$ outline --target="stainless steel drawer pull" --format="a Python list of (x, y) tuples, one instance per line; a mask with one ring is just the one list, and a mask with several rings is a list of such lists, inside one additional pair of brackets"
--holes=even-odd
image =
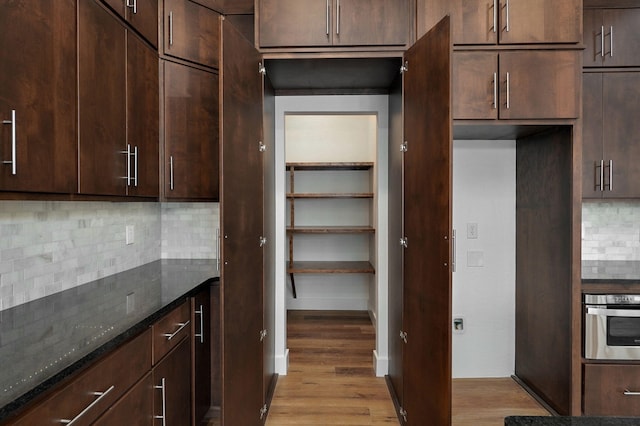
[(631, 391), (627, 389), (625, 389), (623, 393), (626, 396), (640, 396), (640, 392), (638, 391)]
[(340, 33), (340, 15), (341, 11), (340, 0), (337, 0), (336, 11), (336, 34), (339, 35)]
[(606, 168), (608, 168), (609, 172), (609, 179), (608, 183), (605, 183), (603, 188), (606, 187), (607, 187), (609, 191), (612, 191), (613, 189), (612, 181), (613, 173), (613, 160), (609, 160), (609, 162), (608, 166), (603, 167)]
[(604, 39), (605, 37), (604, 30), (604, 26), (601, 26), (601, 33), (600, 31), (601, 39), (601, 52), (600, 50), (601, 57), (603, 57), (604, 59), (605, 53), (604, 45), (605, 41)]
[(122, 179), (126, 179), (127, 183), (127, 187), (131, 185), (131, 161), (130, 159), (131, 155), (131, 151), (130, 144), (127, 144), (127, 149), (123, 151), (119, 151), (120, 154), (122, 154), (126, 155), (127, 167), (126, 165), (127, 171), (126, 177), (122, 177)]
[(495, 34), (497, 32), (498, 18), (498, 0), (494, 0), (493, 5), (493, 25), (492, 29)]
[(498, 103), (498, 89), (497, 74), (495, 71), (493, 74), (493, 109), (497, 109)]
[(173, 13), (174, 12), (170, 11), (168, 16), (169, 36), (169, 47), (173, 46)]
[(133, 154), (134, 158), (134, 175), (132, 179), (134, 182), (134, 186), (137, 187), (138, 185), (138, 147), (136, 146), (135, 145)]
[(506, 0), (506, 6), (505, 4), (506, 12), (506, 24), (505, 28), (506, 32), (509, 32), (510, 30), (510, 23), (509, 4), (509, 0)]
[(177, 324), (179, 327), (175, 332), (170, 334), (168, 333), (161, 334), (166, 337), (167, 337), (167, 341), (169, 341), (171, 340), (190, 323), (190, 320), (187, 321), (183, 323), (179, 323)]
[(610, 52), (609, 50), (610, 57), (613, 57), (613, 43), (614, 45), (613, 38), (613, 26), (611, 26), (610, 29)]
[(127, 0), (126, 3), (126, 7), (132, 8), (134, 14), (137, 14), (137, 0)]
[(198, 338), (199, 336), (200, 343), (203, 344), (204, 342), (204, 313), (203, 306), (202, 304), (199, 306), (199, 310), (196, 310), (194, 314), (199, 315), (200, 328), (200, 332), (195, 334), (194, 337)]
[(16, 130), (16, 110), (11, 110), (11, 120), (3, 120), (3, 124), (11, 124), (11, 152), (12, 152), (10, 161), (3, 161), (3, 164), (11, 164), (12, 168), (12, 175), (17, 175), (17, 156), (16, 143), (17, 139)]
[(329, 24), (330, 26), (330, 9), (329, 0), (326, 0), (326, 35), (329, 36), (330, 29)]
[(174, 160), (173, 156), (170, 156), (170, 190), (173, 191), (174, 189)]
[(77, 415), (71, 420), (65, 419), (60, 419), (59, 422), (63, 424), (72, 425), (85, 414), (93, 407), (97, 404), (113, 390), (116, 387), (113, 385), (103, 392), (92, 392), (91, 394), (98, 397), (90, 404), (86, 407)]
[(161, 380), (161, 385), (159, 386), (154, 386), (155, 389), (159, 389), (161, 390), (162, 398), (162, 413), (159, 417), (159, 415), (154, 415), (154, 419), (161, 419), (163, 424), (161, 425), (166, 426), (166, 393), (165, 380), (164, 376)]
[(596, 315), (609, 317), (636, 318), (640, 318), (640, 310), (618, 309), (611, 309), (595, 307), (587, 307), (587, 315)]
[(506, 74), (506, 108), (509, 109), (510, 109), (510, 74), (508, 71)]

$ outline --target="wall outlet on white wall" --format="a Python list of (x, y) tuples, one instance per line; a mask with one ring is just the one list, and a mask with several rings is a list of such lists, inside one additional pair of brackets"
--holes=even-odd
[(134, 243), (135, 239), (134, 229), (134, 225), (127, 225), (125, 229), (125, 241), (126, 245), (129, 245)]
[(478, 224), (476, 223), (467, 223), (467, 239), (477, 239), (478, 237)]

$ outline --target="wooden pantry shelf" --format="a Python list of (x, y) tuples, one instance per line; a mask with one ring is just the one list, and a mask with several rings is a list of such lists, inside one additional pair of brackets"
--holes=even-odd
[(294, 227), (287, 227), (287, 233), (294, 234), (358, 234), (375, 233), (375, 228), (368, 226), (298, 226)]
[(374, 194), (370, 192), (368, 193), (287, 193), (287, 198), (290, 199), (339, 199), (344, 198), (361, 199), (373, 199)]
[(338, 274), (359, 273), (375, 273), (375, 269), (369, 261), (296, 261), (288, 266), (287, 272), (291, 274), (296, 273), (305, 273), (312, 274), (319, 273), (323, 274), (334, 273)]
[(372, 168), (374, 164), (373, 162), (301, 162), (299, 163), (291, 162), (286, 164), (286, 169), (289, 170), (293, 169), (297, 171), (301, 170), (304, 171), (329, 170), (367, 170)]

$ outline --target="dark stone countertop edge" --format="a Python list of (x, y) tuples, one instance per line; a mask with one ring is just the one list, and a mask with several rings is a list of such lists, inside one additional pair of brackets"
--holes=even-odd
[(640, 418), (636, 417), (613, 417), (591, 416), (555, 416), (509, 416), (505, 418), (504, 425), (507, 426), (637, 426), (640, 422)]
[(160, 318), (185, 301), (185, 300), (201, 291), (204, 287), (219, 283), (219, 277), (212, 277), (197, 285), (142, 320), (132, 326), (109, 341), (35, 387), (11, 402), (0, 408), (0, 422), (4, 422), (12, 417), (19, 415), (41, 396), (46, 397), (47, 391), (53, 388), (61, 382), (71, 376), (81, 372), (91, 366), (95, 361), (116, 349), (123, 344), (127, 342), (147, 329)]

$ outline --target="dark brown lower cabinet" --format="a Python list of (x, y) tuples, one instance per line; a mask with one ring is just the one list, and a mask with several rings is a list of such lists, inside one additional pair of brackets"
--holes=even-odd
[(185, 338), (153, 368), (153, 384), (154, 391), (153, 402), (153, 410), (154, 418), (162, 419), (162, 424), (180, 426), (191, 426), (191, 371), (190, 338)]
[(152, 391), (153, 387), (152, 375), (150, 371), (119, 400), (100, 417), (93, 425), (100, 426), (127, 425), (125, 424), (140, 426), (149, 426), (154, 424), (153, 411), (153, 395)]
[(640, 397), (638, 393), (640, 389), (640, 365), (584, 364), (584, 370), (583, 411), (584, 415), (599, 416), (640, 416)]
[[(210, 287), (208, 287), (191, 298), (191, 319), (193, 326), (192, 341), (192, 360), (193, 364), (192, 373), (192, 381), (193, 385), (192, 394), (192, 408), (195, 426), (200, 424), (211, 408), (212, 404), (212, 348), (211, 317), (211, 296)], [(217, 341), (215, 344), (217, 349)]]

